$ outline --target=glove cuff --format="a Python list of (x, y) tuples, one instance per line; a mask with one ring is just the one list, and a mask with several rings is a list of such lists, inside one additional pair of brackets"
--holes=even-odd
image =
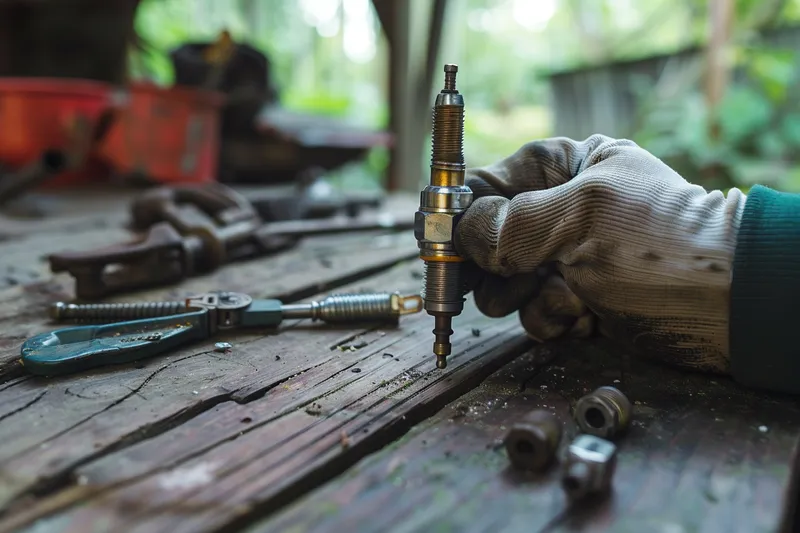
[(747, 386), (800, 394), (800, 352), (798, 348), (796, 331), (800, 296), (800, 195), (781, 193), (762, 186), (755, 186), (748, 195), (738, 235), (733, 270), (729, 332), (731, 359), (731, 373), (736, 380)]

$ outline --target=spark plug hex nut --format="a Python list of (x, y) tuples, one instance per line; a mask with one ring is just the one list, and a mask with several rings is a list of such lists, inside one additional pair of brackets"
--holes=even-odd
[(520, 470), (533, 471), (542, 471), (553, 462), (562, 433), (562, 426), (560, 421), (553, 413), (543, 410), (535, 410), (513, 425), (505, 436), (504, 443), (506, 451), (512, 466)]
[(631, 420), (632, 406), (627, 397), (618, 389), (608, 386), (603, 386), (579, 399), (574, 410), (574, 419), (582, 432), (591, 435), (607, 439), (611, 439), (627, 430)]

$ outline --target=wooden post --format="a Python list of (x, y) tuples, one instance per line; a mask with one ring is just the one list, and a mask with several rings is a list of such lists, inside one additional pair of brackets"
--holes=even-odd
[[(423, 177), (423, 157), (425, 148), (426, 128), (430, 127), (430, 117), (432, 81), (435, 75), (446, 5), (446, 0), (425, 1), (405, 0), (372, 0), (389, 44), (390, 53), (389, 84), (390, 117), (389, 126), (394, 136), (394, 140), (387, 183), (387, 190), (418, 191)], [(424, 37), (412, 35), (421, 22), (424, 28), (427, 21), (428, 31)]]
[(729, 44), (734, 17), (734, 6), (732, 0), (709, 0), (709, 38), (707, 48), (707, 60), (705, 86), (706, 102), (708, 107), (710, 119), (710, 134), (713, 140), (719, 137), (719, 126), (716, 116), (716, 110), (724, 95), (726, 87), (730, 78), (731, 62)]

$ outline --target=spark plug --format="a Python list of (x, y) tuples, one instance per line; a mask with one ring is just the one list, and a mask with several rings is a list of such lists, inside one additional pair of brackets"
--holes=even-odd
[(447, 64), (444, 68), (444, 87), (436, 97), (433, 112), (432, 153), (430, 168), (430, 183), (421, 191), (419, 208), (415, 216), (415, 235), (425, 267), (422, 295), (426, 312), (435, 318), (433, 351), (437, 359), (436, 366), (441, 369), (447, 368), (447, 356), (451, 353), (452, 318), (463, 312), (464, 298), (463, 258), (456, 252), (454, 244), (454, 233), (456, 222), (473, 201), (473, 193), (465, 184), (465, 166), (463, 148), (464, 116), (464, 100), (456, 88), (457, 65)]

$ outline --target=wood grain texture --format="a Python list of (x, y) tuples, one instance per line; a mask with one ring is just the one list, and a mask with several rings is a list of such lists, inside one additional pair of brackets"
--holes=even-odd
[[(139, 291), (132, 295), (115, 296), (109, 301), (139, 301), (183, 298), (191, 294), (223, 289), (245, 291), (256, 297), (279, 297), (290, 300), (306, 297), (386, 268), (399, 260), (411, 258), (418, 252), (412, 234), (405, 232), (391, 236), (376, 231), (333, 237), (329, 236), (304, 239), (296, 248), (279, 255), (230, 264), (206, 275), (191, 278), (170, 287)], [(106, 226), (96, 227), (90, 222), (96, 215), (86, 215), (88, 227), (79, 232), (68, 226), (64, 231), (33, 232), (0, 244), (0, 279), (6, 274), (6, 282), (0, 281), (0, 378), (19, 375), (17, 360), (20, 344), (27, 337), (54, 328), (47, 320), (46, 306), (53, 301), (73, 299), (73, 280), (66, 274), (51, 274), (45, 257), (47, 253), (67, 249), (88, 249), (123, 241), (131, 236), (123, 227), (125, 217), (110, 214)], [(391, 213), (411, 212), (410, 204), (403, 200), (387, 202), (387, 208)]]
[[(41, 518), (34, 526), (56, 531), (212, 531), (245, 523), (277, 509), (381, 447), (468, 390), (530, 345), (515, 317), (495, 321), (482, 316), (471, 303), (457, 320), (453, 354), (447, 372), (437, 371), (431, 352), (430, 318), (423, 314), (406, 318), (398, 330), (359, 330), (331, 332), (321, 328), (300, 330), (298, 325), (260, 344), (238, 342), (235, 360), (266, 365), (242, 372), (214, 363), (215, 375), (221, 370), (227, 374), (212, 382), (199, 367), (188, 367), (162, 378), (156, 377), (114, 407), (117, 412), (104, 411), (65, 441), (64, 434), (50, 442), (50, 448), (60, 450), (45, 458), (40, 448), (3, 463), (3, 470), (13, 482), (24, 471), (40, 473), (58, 461), (65, 449), (76, 449), (83, 441), (108, 443), (106, 431), (119, 431), (119, 426), (139, 427), (148, 417), (164, 419), (166, 410), (187, 409), (187, 398), (210, 402), (225, 395), (235, 401), (225, 401), (167, 431), (94, 461), (61, 463), (53, 475), (76, 468), (62, 492), (40, 502), (17, 500), (18, 505), (0, 524), (0, 531), (11, 530), (35, 518)], [(186, 379), (207, 383), (198, 396), (190, 396)], [(81, 502), (52, 516), (53, 507)], [(474, 327), (484, 330), (480, 338), (472, 336)], [(164, 381), (162, 387), (150, 387), (157, 379)], [(283, 373), (272, 368), (291, 367)]]
[[(131, 438), (143, 438), (228, 398), (236, 391), (246, 390), (248, 394), (257, 394), (273, 384), (325, 361), (314, 349), (330, 358), (333, 354), (329, 348), (362, 331), (358, 329), (295, 328), (295, 322), (282, 327), (280, 334), (242, 331), (229, 334), (161, 356), (126, 365), (116, 365), (61, 378), (32, 378), (0, 392), (0, 404), (12, 409), (36, 398), (36, 403), (12, 412), (4, 419), (0, 414), (0, 479), (12, 477), (0, 486), (0, 505), (33, 486), (55, 479), (66, 469)], [(308, 249), (281, 257), (278, 261), (286, 273), (278, 274), (274, 269), (248, 264), (238, 266), (238, 276), (215, 286), (245, 291), (256, 297), (261, 290), (276, 296), (322, 290), (377, 267), (384, 267), (415, 254), (412, 237), (401, 236), (390, 239), (391, 248), (378, 254), (373, 250), (325, 256), (334, 268), (327, 268), (308, 258)], [(420, 285), (407, 268), (401, 276), (395, 275), (361, 283), (361, 289), (414, 291)], [(230, 355), (213, 352), (213, 342), (224, 337), (237, 346)], [(186, 282), (200, 290), (200, 279)], [(284, 361), (275, 365), (274, 357), (280, 354)], [(223, 269), (216, 276), (231, 275)]]
[[(796, 495), (793, 484), (800, 424), (800, 409), (795, 399), (760, 394), (740, 388), (726, 379), (681, 373), (656, 364), (620, 358), (608, 344), (566, 343), (536, 348), (492, 376), (471, 393), (454, 402), (399, 441), (350, 469), (346, 474), (266, 520), (247, 529), (247, 533), (306, 531), (452, 531), (536, 531), (629, 532), (665, 531), (764, 532), (789, 531), (794, 514)], [(619, 441), (619, 464), (611, 498), (569, 509), (559, 484), (558, 466), (541, 475), (516, 473), (510, 466), (501, 441), (506, 429), (523, 414), (539, 406), (553, 411), (566, 423), (562, 449), (576, 433), (569, 411), (580, 396), (600, 385), (616, 385), (635, 402), (635, 419), (627, 435)], [(554, 362), (546, 367), (540, 362), (553, 358)]]

